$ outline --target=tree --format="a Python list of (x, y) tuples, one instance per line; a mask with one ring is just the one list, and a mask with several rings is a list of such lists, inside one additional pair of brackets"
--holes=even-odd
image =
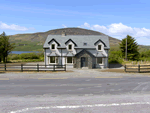
[(6, 63), (7, 61), (7, 57), (9, 53), (13, 50), (15, 46), (14, 45), (16, 44), (13, 43), (12, 45), (9, 41), (9, 36), (6, 36), (5, 32), (3, 32), (0, 36), (0, 55), (3, 61), (3, 63)]
[(111, 63), (122, 63), (122, 54), (120, 50), (119, 51), (110, 49), (109, 53), (109, 57), (108, 62)]
[(122, 39), (122, 40), (120, 44), (120, 48), (123, 56), (125, 59), (126, 45), (126, 39), (127, 37), (127, 59), (130, 60), (139, 60), (139, 54), (138, 45), (134, 38), (128, 35), (127, 36), (126, 38)]

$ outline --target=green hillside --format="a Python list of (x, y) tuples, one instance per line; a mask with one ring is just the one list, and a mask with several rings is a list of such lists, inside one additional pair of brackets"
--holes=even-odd
[[(58, 29), (50, 30), (46, 32), (41, 32), (29, 34), (22, 34), (10, 35), (10, 41), (11, 43), (15, 43), (16, 45), (15, 49), (12, 51), (43, 51), (43, 45), (48, 35), (60, 35), (63, 33), (61, 32), (66, 32), (67, 35), (106, 35), (104, 34), (103, 33), (91, 30), (89, 30), (81, 28), (60, 28), (62, 29)], [(118, 47), (120, 40), (117, 39), (109, 36), (110, 46), (111, 47), (118, 48)], [(143, 50), (148, 49), (150, 48), (150, 46), (141, 46), (142, 51)]]

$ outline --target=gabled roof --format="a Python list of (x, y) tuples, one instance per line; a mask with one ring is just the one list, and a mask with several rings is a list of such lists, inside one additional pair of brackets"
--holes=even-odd
[[(44, 44), (43, 48), (49, 48), (49, 46), (48, 41), (49, 43), (52, 39), (56, 39), (54, 40), (56, 41), (60, 44), (59, 48), (66, 48), (66, 44), (65, 44), (70, 38), (77, 46), (74, 48), (80, 48), (85, 49), (89, 48), (91, 49), (95, 49), (95, 47), (94, 43), (98, 41), (99, 39), (105, 43), (106, 47), (104, 47), (104, 49), (108, 49), (110, 48), (109, 43), (109, 37), (104, 35), (67, 35), (63, 37), (60, 35), (48, 35), (48, 36)], [(85, 45), (84, 47), (84, 43), (87, 43), (86, 47)]]
[(74, 43), (75, 47), (76, 46), (78, 45), (71, 39), (70, 39), (64, 43), (66, 44), (70, 41)]
[(106, 57), (102, 52), (98, 52), (96, 55), (96, 57)]
[(48, 44), (52, 42), (53, 41), (55, 41), (58, 45), (59, 47), (60, 45), (54, 38), (52, 39), (48, 42)]
[(94, 43), (95, 46), (98, 42), (102, 42), (104, 45), (104, 47), (107, 47), (105, 43), (100, 39)]
[(48, 55), (46, 56), (59, 56), (56, 52), (52, 52)]
[(83, 50), (76, 54), (75, 56), (77, 56), (82, 53), (85, 52), (89, 54), (90, 56), (95, 57), (94, 55), (87, 50), (85, 49), (83, 49)]
[(70, 57), (74, 56), (74, 54), (70, 52), (69, 52), (65, 55), (68, 56), (72, 56)]

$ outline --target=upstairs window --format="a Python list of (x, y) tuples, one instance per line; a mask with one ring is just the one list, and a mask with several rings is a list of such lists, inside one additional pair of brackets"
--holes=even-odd
[(101, 45), (98, 45), (98, 50), (101, 50)]
[(52, 44), (51, 49), (55, 49), (55, 44)]
[(86, 43), (82, 44), (85, 46), (88, 44)]
[(71, 50), (72, 50), (72, 45), (69, 45), (68, 49)]

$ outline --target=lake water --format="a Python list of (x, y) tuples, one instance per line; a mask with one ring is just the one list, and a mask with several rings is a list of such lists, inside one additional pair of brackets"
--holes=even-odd
[(32, 52), (36, 53), (39, 53), (39, 51), (13, 51), (10, 53), (14, 54), (18, 54), (27, 53), (34, 53)]

